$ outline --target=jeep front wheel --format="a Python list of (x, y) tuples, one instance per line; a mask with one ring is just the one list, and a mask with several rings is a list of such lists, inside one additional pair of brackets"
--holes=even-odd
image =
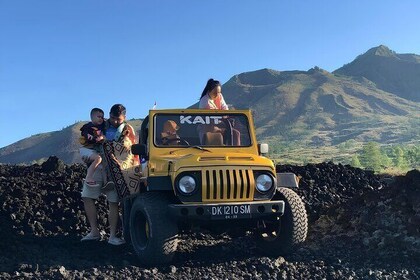
[(308, 229), (308, 223), (307, 216), (303, 201), (301, 199), (293, 190), (285, 188), (278, 188), (275, 198), (277, 200), (283, 200), (285, 203), (285, 207), (284, 214), (276, 220), (264, 220), (259, 222), (259, 227), (257, 230), (257, 240), (259, 247), (267, 254), (273, 256), (285, 255), (291, 253), (294, 249), (305, 241)]
[(130, 226), (129, 226), (131, 241), (134, 250), (142, 263), (148, 265), (168, 263), (171, 261), (176, 250), (178, 241), (177, 237), (178, 229), (176, 224), (170, 220), (169, 214), (167, 209), (170, 202), (169, 195), (157, 192), (147, 192), (139, 195), (135, 200), (131, 209), (130, 218)]

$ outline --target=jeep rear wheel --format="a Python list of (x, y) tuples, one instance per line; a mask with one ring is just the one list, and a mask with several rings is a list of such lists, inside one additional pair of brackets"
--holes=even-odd
[(284, 214), (276, 220), (264, 220), (259, 223), (259, 229), (257, 229), (257, 239), (259, 247), (268, 255), (275, 256), (287, 254), (291, 253), (294, 249), (305, 241), (308, 229), (308, 223), (306, 211), (303, 203), (301, 199), (293, 190), (285, 188), (278, 188), (275, 198), (277, 200), (283, 200), (285, 203), (285, 207)]
[(178, 229), (176, 224), (170, 219), (168, 211), (168, 204), (170, 204), (169, 196), (165, 194), (157, 192), (147, 192), (139, 195), (135, 200), (132, 207), (130, 215), (130, 235), (133, 248), (142, 263), (147, 265), (167, 263), (171, 261), (176, 250), (178, 241), (177, 237)]

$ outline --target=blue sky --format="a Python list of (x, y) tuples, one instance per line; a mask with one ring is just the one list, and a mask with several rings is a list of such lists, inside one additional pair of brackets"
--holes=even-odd
[(0, 128), (2, 132), (0, 148), (35, 134), (59, 130), (80, 120), (88, 120), (91, 107), (102, 107), (106, 113), (115, 102), (126, 105), (128, 118), (143, 118), (156, 100), (158, 108), (184, 108), (196, 102), (208, 78), (214, 77), (224, 83), (235, 74), (266, 68), (278, 70), (308, 70), (314, 66), (333, 71), (373, 47), (384, 44), (398, 53), (420, 53), (419, 1), (294, 1), (262, 0), (220, 1), (216, 0), (142, 1), (70, 1), (42, 0), (38, 1), (0, 0)]

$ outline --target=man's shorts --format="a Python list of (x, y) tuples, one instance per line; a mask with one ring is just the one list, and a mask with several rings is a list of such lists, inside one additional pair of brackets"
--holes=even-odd
[(83, 188), (81, 193), (81, 197), (84, 198), (98, 199), (101, 194), (105, 194), (109, 202), (115, 202), (115, 203), (119, 202), (118, 194), (117, 193), (115, 189), (115, 188), (108, 190), (110, 189), (102, 189), (103, 185), (102, 170), (102, 165), (99, 165), (96, 169), (96, 170), (93, 177), (94, 177), (95, 181), (100, 185), (96, 187), (92, 187), (85, 185), (87, 184), (83, 184)]
[(80, 154), (83, 160), (83, 158), (90, 158), (91, 155), (96, 154), (98, 153), (95, 150), (83, 147), (82, 146), (79, 150)]

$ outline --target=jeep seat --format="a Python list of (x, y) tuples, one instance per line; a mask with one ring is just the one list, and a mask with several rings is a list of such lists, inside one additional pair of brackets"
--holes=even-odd
[(222, 146), (223, 144), (223, 137), (221, 133), (215, 132), (206, 132), (204, 136), (204, 145), (215, 146)]

